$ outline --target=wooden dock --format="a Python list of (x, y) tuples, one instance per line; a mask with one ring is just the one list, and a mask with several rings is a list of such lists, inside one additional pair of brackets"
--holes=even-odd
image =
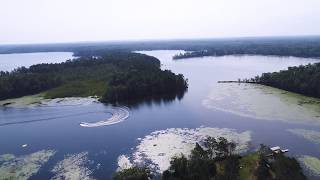
[(249, 81), (218, 81), (218, 83), (255, 83), (257, 82)]

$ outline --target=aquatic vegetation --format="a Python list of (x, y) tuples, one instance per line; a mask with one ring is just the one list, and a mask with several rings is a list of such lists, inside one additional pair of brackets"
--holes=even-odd
[(216, 85), (206, 99), (202, 101), (203, 106), (209, 109), (219, 110), (232, 113), (237, 115), (259, 119), (270, 120), (278, 120), (290, 122), (305, 123), (311, 123), (320, 124), (320, 114), (319, 110), (320, 104), (320, 99), (308, 97), (301, 95), (278, 89), (266, 86), (254, 84), (243, 84), (231, 83), (225, 84), (221, 83)]
[[(249, 131), (239, 133), (232, 129), (224, 129), (204, 127), (204, 128), (191, 129), (185, 128), (174, 128), (163, 130), (153, 132), (141, 139), (139, 145), (135, 148), (135, 152), (133, 152), (132, 156), (128, 156), (132, 159), (132, 164), (137, 165), (145, 164), (151, 169), (156, 171), (161, 172), (167, 169), (170, 165), (170, 161), (172, 157), (182, 154), (189, 156), (196, 142), (202, 142), (205, 138), (209, 136), (214, 137), (225, 137), (229, 141), (235, 142), (237, 145), (236, 152), (245, 152), (248, 148), (248, 144), (251, 140), (251, 136)], [(118, 163), (119, 165), (123, 165), (123, 163)], [(122, 161), (124, 159), (118, 158)], [(125, 167), (118, 167), (123, 169)]]
[(84, 97), (66, 97), (68, 98), (64, 98), (46, 99), (41, 101), (39, 105), (39, 106), (44, 107), (55, 107), (72, 106), (84, 106), (89, 105), (93, 103), (97, 103), (98, 101), (96, 98), (92, 97), (82, 98)]
[(89, 105), (98, 101), (96, 98), (92, 97), (86, 97), (88, 98), (80, 97), (59, 98), (53, 99), (46, 99), (44, 98), (44, 94), (37, 94), (35, 95), (25, 96), (23, 97), (11, 99), (4, 100), (0, 101), (0, 106), (11, 107), (16, 108), (37, 107), (53, 107), (74, 106), (82, 106)]
[(67, 155), (62, 161), (58, 162), (52, 170), (53, 173), (55, 174), (52, 180), (59, 180), (63, 179), (74, 180), (82, 179), (83, 180), (88, 180), (93, 179), (89, 176), (93, 173), (92, 172), (88, 167), (85, 166), (89, 163), (88, 156), (88, 152), (80, 152), (82, 153)]
[(117, 171), (121, 171), (125, 169), (128, 169), (133, 167), (133, 165), (130, 161), (130, 160), (127, 156), (123, 155), (120, 155), (118, 158), (118, 167)]
[(302, 156), (299, 160), (310, 173), (314, 176), (320, 176), (320, 159), (316, 157), (309, 156), (305, 155), (307, 156)]
[(26, 180), (30, 178), (30, 177), (38, 172), (42, 165), (44, 165), (55, 153), (55, 151), (51, 150), (43, 150), (31, 154), (17, 157), (15, 155), (11, 154), (5, 154), (0, 156), (0, 177), (4, 179), (9, 179)]
[(296, 135), (304, 138), (316, 144), (319, 144), (320, 146), (320, 132), (318, 131), (302, 129), (288, 129), (288, 131)]
[(43, 99), (43, 94), (37, 94), (35, 95), (25, 96), (23, 97), (11, 99), (3, 100), (0, 101), (0, 106), (11, 107), (17, 108), (38, 105), (44, 98)]
[(108, 109), (108, 112), (112, 114), (112, 115), (109, 119), (102, 121), (100, 121), (92, 123), (84, 122), (80, 123), (80, 126), (85, 127), (95, 127), (111, 125), (119, 123), (123, 121), (128, 118), (130, 113), (129, 114), (129, 109), (125, 107), (112, 107)]

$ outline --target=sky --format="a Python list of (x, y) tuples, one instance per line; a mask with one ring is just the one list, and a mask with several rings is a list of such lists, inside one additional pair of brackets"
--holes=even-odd
[(165, 39), (221, 38), (230, 37), (284, 36), (320, 35), (320, 0), (0, 0), (0, 44), (35, 43), (45, 43), (91, 41), (136, 40)]

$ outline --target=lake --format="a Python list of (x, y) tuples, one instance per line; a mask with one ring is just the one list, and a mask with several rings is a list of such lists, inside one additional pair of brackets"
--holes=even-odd
[[(10, 175), (10, 167), (14, 167), (31, 179), (57, 179), (61, 177), (80, 177), (84, 179), (96, 178), (101, 179), (110, 178), (115, 170), (138, 164), (145, 163), (156, 172), (160, 172), (168, 167), (169, 160), (172, 155), (182, 152), (188, 154), (195, 142), (201, 140), (207, 136), (224, 136), (239, 144), (238, 153), (243, 153), (257, 149), (261, 143), (271, 146), (279, 146), (290, 149), (289, 155), (299, 158), (303, 162), (303, 157), (320, 157), (320, 124), (319, 99), (310, 98), (268, 87), (255, 85), (241, 84), (218, 84), (219, 80), (236, 80), (240, 78), (250, 78), (265, 72), (277, 71), (293, 66), (317, 62), (319, 60), (289, 57), (255, 56), (232, 56), (196, 58), (176, 60), (172, 60), (172, 56), (182, 51), (143, 51), (142, 53), (156, 57), (161, 61), (163, 69), (169, 69), (176, 73), (181, 73), (188, 79), (189, 87), (183, 98), (170, 101), (142, 103), (129, 108), (129, 118), (116, 124), (91, 128), (81, 127), (79, 123), (100, 121), (109, 118), (111, 106), (102, 104), (91, 98), (74, 98), (51, 101), (38, 105), (7, 107), (0, 108), (0, 174)], [(41, 53), (41, 55), (25, 60), (26, 54), (0, 55), (0, 61), (2, 70), (15, 68), (21, 65), (29, 65), (41, 62), (41, 58), (57, 62), (71, 58), (72, 54), (61, 54), (51, 58), (52, 53)], [(310, 177), (317, 178), (317, 173), (308, 173)], [(5, 67), (2, 60), (6, 56)], [(65, 170), (73, 174), (65, 174)]]
[(73, 53), (69, 52), (42, 52), (40, 53), (34, 53), (4, 54), (0, 54), (0, 71), (11, 71), (15, 68), (22, 66), (28, 67), (35, 64), (44, 63), (58, 63), (63, 62), (69, 59), (73, 59)]

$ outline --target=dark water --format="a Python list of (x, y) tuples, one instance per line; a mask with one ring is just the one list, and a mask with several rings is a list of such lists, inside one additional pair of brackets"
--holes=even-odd
[[(255, 149), (262, 143), (272, 146), (279, 145), (290, 149), (290, 155), (305, 155), (320, 156), (320, 147), (300, 137), (295, 136), (284, 130), (295, 128), (311, 129), (320, 130), (319, 126), (310, 125), (302, 123), (298, 124), (283, 121), (263, 120), (245, 117), (225, 112), (205, 108), (201, 103), (213, 88), (218, 80), (235, 80), (239, 78), (253, 77), (264, 72), (285, 69), (289, 66), (309, 63), (315, 61), (306, 59), (253, 56), (235, 56), (200, 58), (175, 61), (170, 58), (178, 51), (154, 51), (146, 53), (160, 59), (164, 68), (170, 69), (176, 73), (182, 73), (189, 81), (189, 87), (188, 91), (181, 100), (175, 100), (171, 102), (144, 103), (130, 109), (130, 117), (126, 120), (115, 125), (92, 128), (85, 128), (78, 126), (81, 121), (96, 121), (106, 119), (108, 115), (102, 112), (108, 107), (99, 103), (94, 103), (89, 105), (64, 107), (2, 108), (0, 110), (0, 121), (9, 121), (20, 122), (28, 120), (32, 122), (0, 126), (0, 154), (8, 153), (18, 155), (28, 154), (45, 149), (52, 149), (58, 152), (39, 170), (41, 171), (30, 179), (49, 179), (54, 175), (50, 172), (54, 165), (67, 154), (79, 153), (85, 151), (89, 153), (89, 158), (93, 162), (87, 165), (93, 170), (93, 177), (100, 179), (105, 179), (110, 177), (117, 167), (117, 159), (119, 155), (130, 153), (137, 144), (137, 138), (142, 138), (154, 131), (170, 128), (197, 128), (201, 126), (236, 129), (241, 132), (249, 129), (252, 133), (251, 149)], [(21, 144), (28, 144), (28, 148), (21, 148)], [(100, 168), (95, 168), (100, 164)]]

